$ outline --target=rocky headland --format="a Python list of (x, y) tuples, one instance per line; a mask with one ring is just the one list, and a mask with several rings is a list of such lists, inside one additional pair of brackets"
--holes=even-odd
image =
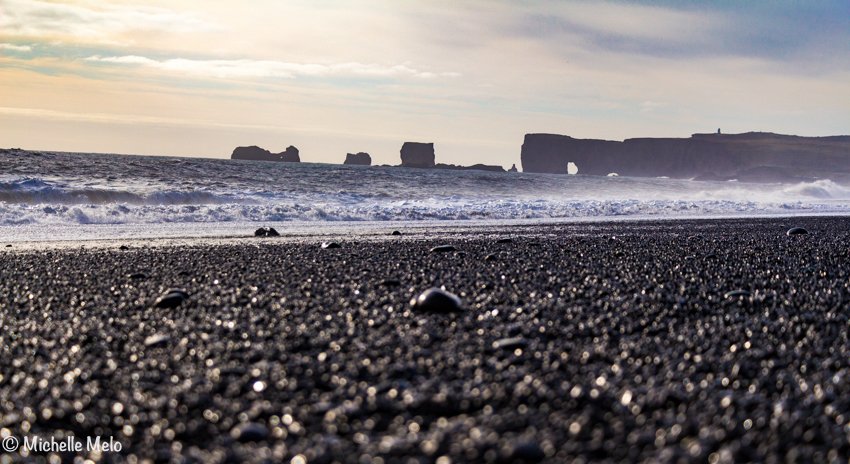
[(638, 138), (616, 141), (589, 139), (578, 139), (563, 135), (547, 134), (527, 134), (521, 149), (521, 161), (524, 172), (551, 173), (566, 173), (568, 163), (575, 163), (579, 174), (604, 175), (615, 173), (628, 176), (686, 178), (764, 182), (809, 180), (826, 177), (835, 180), (836, 174), (841, 178), (850, 178), (850, 136), (806, 137), (757, 132), (740, 134), (695, 134), (688, 138)]

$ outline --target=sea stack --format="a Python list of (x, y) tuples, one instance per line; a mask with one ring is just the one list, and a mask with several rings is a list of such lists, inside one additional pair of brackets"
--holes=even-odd
[(284, 152), (279, 153), (280, 161), (289, 162), (300, 162), (299, 150), (293, 146), (288, 146)]
[(515, 164), (512, 164), (512, 167), (507, 171), (510, 172), (518, 172), (518, 170)]
[(234, 149), (230, 159), (241, 160), (274, 161), (283, 162), (300, 162), (299, 151), (296, 147), (290, 146), (284, 151), (280, 153), (273, 153), (267, 150), (257, 146), (241, 146)]
[(245, 160), (274, 161), (278, 160), (276, 155), (265, 149), (255, 146), (241, 146), (234, 149), (230, 159)]
[(403, 167), (408, 167), (431, 168), (435, 166), (435, 152), (433, 143), (404, 142), (400, 152)]
[(346, 158), (343, 164), (348, 165), (360, 165), (371, 166), (371, 158), (369, 154), (365, 152), (359, 152), (355, 154), (347, 153)]

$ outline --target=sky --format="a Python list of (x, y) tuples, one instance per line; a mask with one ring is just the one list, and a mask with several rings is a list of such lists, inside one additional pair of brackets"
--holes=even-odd
[(765, 131), (813, 136), (850, 134), (850, 4), (847, 0), (801, 1), (686, 1), (362, 0), (152, 0), (0, 0), (0, 146), (30, 149), (226, 158), (239, 145), (259, 145), (277, 153), (292, 144), (300, 149), (302, 161), (341, 163), (347, 152), (369, 151), (375, 164), (398, 164), (403, 141), (434, 142), (438, 163), (517, 165), (524, 133), (559, 133), (579, 138), (686, 137), (693, 133)]

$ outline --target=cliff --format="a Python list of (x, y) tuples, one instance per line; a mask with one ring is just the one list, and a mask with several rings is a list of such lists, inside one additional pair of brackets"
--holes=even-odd
[(752, 132), (743, 134), (695, 134), (688, 138), (642, 138), (628, 139), (623, 142), (591, 139), (576, 139), (568, 136), (549, 134), (527, 134), (521, 149), (521, 163), (524, 172), (553, 173), (566, 173), (568, 163), (572, 162), (577, 166), (579, 174), (604, 175), (611, 173), (628, 176), (714, 179), (719, 180), (732, 179), (760, 182), (790, 181), (829, 177), (850, 178), (850, 136), (807, 137)]
[(403, 167), (411, 167), (430, 168), (435, 166), (435, 152), (433, 143), (404, 142), (400, 152), (402, 164)]
[(360, 152), (355, 154), (347, 153), (345, 160), (343, 164), (348, 165), (364, 165), (368, 166), (371, 165), (371, 158), (369, 154), (364, 152)]
[(242, 146), (234, 149), (230, 159), (245, 160), (272, 161), (295, 162), (300, 162), (299, 150), (295, 146), (290, 146), (284, 151), (280, 153), (273, 153), (268, 150), (255, 146)]

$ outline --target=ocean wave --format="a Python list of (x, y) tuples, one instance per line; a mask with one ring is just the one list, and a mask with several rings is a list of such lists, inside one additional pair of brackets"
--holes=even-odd
[(811, 182), (804, 182), (788, 186), (782, 189), (784, 194), (792, 196), (802, 196), (811, 198), (826, 199), (850, 199), (850, 187), (841, 185), (828, 179), (823, 179)]
[(0, 225), (47, 224), (128, 224), (246, 222), (387, 221), (551, 219), (574, 218), (635, 217), (692, 217), (803, 213), (850, 213), (850, 205), (819, 204), (802, 202), (765, 203), (730, 201), (643, 201), (633, 200), (611, 201), (577, 201), (557, 202), (537, 201), (484, 201), (461, 203), (421, 202), (403, 202), (354, 205), (334, 204), (249, 205), (243, 204), (167, 205), (94, 204), (84, 205), (50, 205), (0, 204)]
[(422, 170), (389, 168), (349, 169), (343, 166), (288, 163), (232, 163), (225, 160), (163, 158), (104, 155), (46, 153), (39, 157), (0, 157), (0, 161), (11, 163), (6, 174), (0, 174), (0, 225), (51, 224), (149, 224), (260, 221), (372, 221), (489, 220), (626, 217), (715, 217), (732, 215), (850, 213), (850, 187), (826, 179), (794, 184), (750, 184), (738, 182), (705, 182), (675, 179), (549, 175), (541, 174)]
[(99, 205), (120, 204), (143, 205), (183, 205), (206, 204), (250, 203), (255, 202), (249, 198), (241, 198), (237, 195), (229, 194), (219, 194), (201, 191), (192, 191), (166, 190), (143, 193), (117, 189), (81, 187), (59, 184), (36, 178), (24, 178), (0, 183), (0, 202), (10, 204), (41, 205), (47, 204), (56, 205)]

